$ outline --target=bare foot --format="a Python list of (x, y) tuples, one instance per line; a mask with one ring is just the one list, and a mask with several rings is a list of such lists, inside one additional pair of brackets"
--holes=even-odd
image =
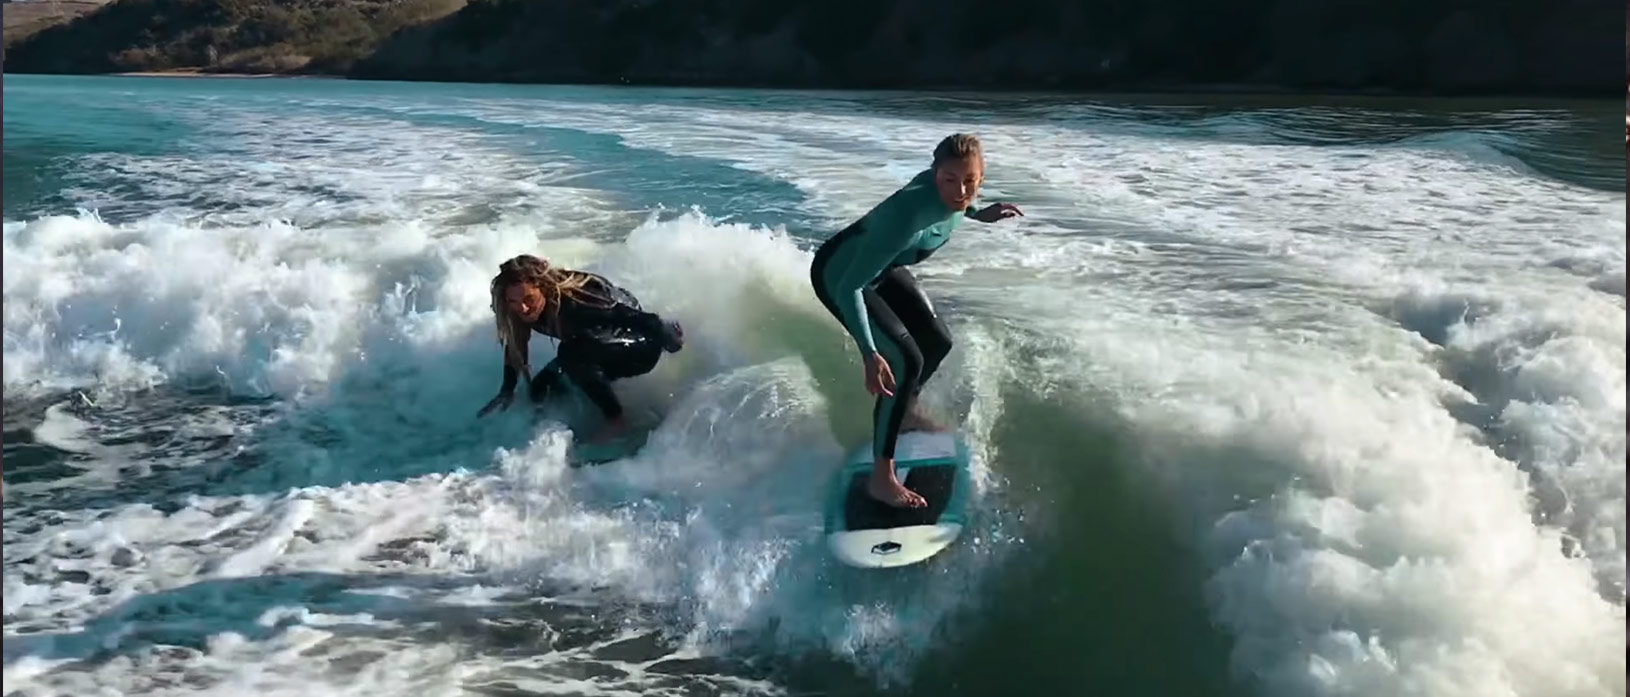
[(890, 506), (902, 508), (921, 508), (927, 505), (926, 500), (916, 493), (903, 486), (896, 477), (891, 462), (889, 467), (875, 469), (868, 481), (867, 492), (873, 498)]

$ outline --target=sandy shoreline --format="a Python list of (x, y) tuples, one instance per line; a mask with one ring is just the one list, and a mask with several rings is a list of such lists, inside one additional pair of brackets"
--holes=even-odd
[(176, 70), (172, 71), (144, 71), (108, 73), (115, 76), (150, 77), (218, 78), (231, 78), (235, 79), (258, 78), (281, 78), (285, 79), (329, 77), (317, 75), (292, 75), (265, 73), (249, 73), (209, 72), (194, 70)]

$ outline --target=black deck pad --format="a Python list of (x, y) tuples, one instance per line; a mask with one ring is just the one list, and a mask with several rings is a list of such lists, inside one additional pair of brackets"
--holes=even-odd
[(902, 484), (923, 497), (928, 505), (922, 508), (897, 508), (875, 500), (866, 491), (866, 484), (870, 476), (869, 472), (857, 473), (850, 481), (844, 504), (844, 530), (884, 529), (935, 524), (946, 507), (952, 494), (957, 466), (948, 464), (912, 467)]

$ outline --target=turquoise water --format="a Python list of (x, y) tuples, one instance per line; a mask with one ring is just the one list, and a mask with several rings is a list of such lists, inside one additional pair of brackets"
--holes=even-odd
[[(1617, 695), (1624, 687), (1624, 174), (1613, 104), (1005, 95), (817, 93), (265, 80), (5, 76), (5, 683), (27, 694), (312, 694), (586, 694)], [(985, 198), (1020, 204), (1024, 220), (966, 227), (920, 274), (959, 342), (924, 400), (969, 434), (979, 472), (970, 533), (940, 559), (900, 573), (861, 573), (834, 565), (821, 548), (819, 490), (841, 453), (864, 439), (869, 408), (851, 345), (806, 288), (810, 250), (923, 167), (937, 139), (958, 129), (979, 132), (989, 151)], [(501, 376), (484, 287), (500, 260), (525, 251), (608, 274), (687, 327), (688, 348), (619, 391), (664, 419), (640, 458), (597, 468), (569, 469), (564, 428), (517, 414), (474, 420)]]

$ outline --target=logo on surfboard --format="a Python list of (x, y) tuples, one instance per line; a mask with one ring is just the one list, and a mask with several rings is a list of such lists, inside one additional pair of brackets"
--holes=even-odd
[(894, 541), (887, 541), (874, 545), (870, 550), (872, 554), (881, 555), (889, 555), (897, 552), (903, 547)]

